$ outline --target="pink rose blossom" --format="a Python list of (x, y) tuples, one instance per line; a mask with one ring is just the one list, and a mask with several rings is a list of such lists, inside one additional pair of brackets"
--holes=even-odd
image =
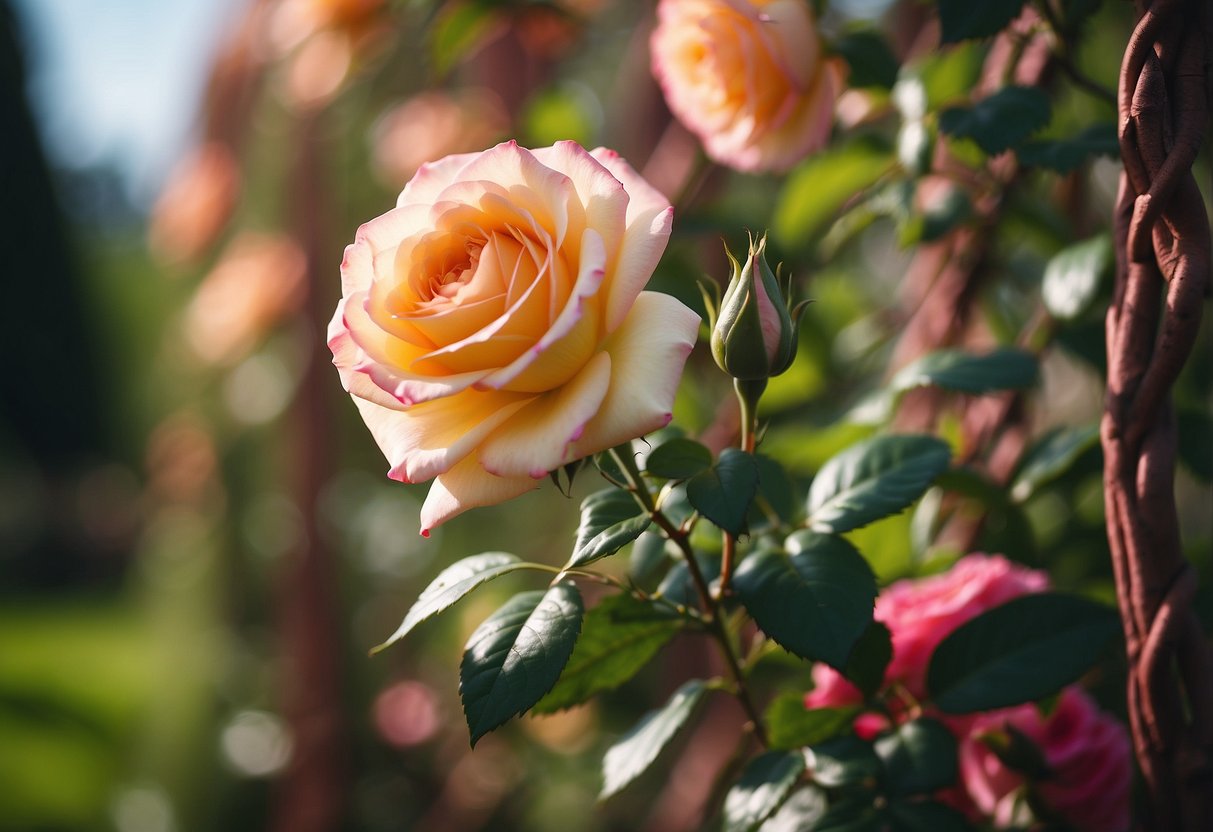
[[(1053, 711), (1045, 717), (1031, 704), (968, 716), (938, 716), (959, 740), (960, 783), (938, 796), (976, 819), (989, 818), (1002, 827), (1018, 820), (1014, 815), (1026, 785), (1024, 775), (1007, 767), (982, 740), (983, 736), (1011, 725), (1039, 747), (1054, 776), (1030, 784), (1033, 795), (1048, 812), (1057, 814), (1083, 832), (1122, 832), (1129, 826), (1129, 793), (1132, 774), (1130, 742), (1123, 726), (1098, 708), (1077, 686), (1063, 690)], [(898, 581), (883, 591), (876, 601), (874, 617), (890, 628), (894, 654), (886, 672), (885, 685), (897, 684), (915, 698), (926, 702), (925, 676), (931, 655), (942, 640), (967, 621), (1014, 598), (1049, 588), (1046, 574), (1019, 566), (998, 555), (971, 554), (958, 561), (948, 572), (922, 579)], [(805, 698), (807, 708), (836, 706), (863, 701), (860, 692), (837, 672), (819, 663), (814, 669), (815, 688)], [(864, 713), (855, 722), (855, 732), (868, 739), (888, 727), (888, 720), (877, 713)], [(888, 703), (896, 718), (900, 718), (905, 704), (891, 694)]]
[(1011, 824), (1017, 796), (1025, 781), (1022, 775), (1006, 767), (981, 739), (982, 735), (1011, 725), (1038, 746), (1052, 771), (1052, 777), (1033, 783), (1032, 790), (1049, 811), (1056, 813), (1082, 832), (1124, 832), (1130, 825), (1131, 745), (1123, 725), (1099, 710), (1093, 701), (1077, 687), (1072, 686), (1062, 691), (1054, 710), (1045, 717), (1030, 703), (981, 715), (972, 721), (967, 734), (960, 738), (959, 759), (962, 782), (975, 808), (999, 825)]
[[(959, 626), (983, 612), (1022, 595), (1048, 589), (1047, 574), (1017, 565), (999, 555), (969, 554), (944, 573), (920, 579), (898, 581), (882, 591), (875, 604), (874, 618), (888, 626), (892, 634), (893, 656), (886, 671), (885, 683), (897, 682), (916, 698), (925, 697), (925, 676), (930, 656), (941, 641)], [(860, 692), (837, 672), (819, 663), (813, 673), (815, 687), (806, 699), (807, 707), (833, 706), (861, 701)]]

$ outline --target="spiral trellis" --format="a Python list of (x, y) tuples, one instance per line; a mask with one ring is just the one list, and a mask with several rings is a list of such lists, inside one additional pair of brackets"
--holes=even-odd
[(1192, 349), (1199, 327), (1204, 298), (1210, 287), (1210, 224), (1192, 169), (1209, 115), (1210, 10), (1205, 0), (1156, 0), (1139, 4), (1139, 19), (1122, 63), (1118, 98), (1120, 147), (1124, 163), (1116, 219), (1117, 264), (1114, 297), (1107, 314), (1108, 390), (1102, 427), (1108, 531), (1129, 660), (1128, 705), (1137, 756), (1151, 795), (1149, 829), (1213, 829), (1213, 652), (1204, 637), (1192, 605), (1198, 578), (1182, 554), (1173, 486), (1178, 437), (1170, 392)]

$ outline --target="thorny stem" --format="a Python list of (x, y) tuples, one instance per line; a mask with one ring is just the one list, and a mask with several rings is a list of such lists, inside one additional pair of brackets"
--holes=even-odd
[(704, 609), (703, 622), (716, 642), (733, 679), (733, 692), (751, 722), (754, 735), (765, 747), (768, 743), (760, 714), (747, 688), (744, 675), (735, 650), (726, 628), (719, 614), (719, 607), (697, 562), (686, 532), (680, 529), (662, 512), (658, 509), (631, 453), (621, 446), (611, 449), (610, 453), (629, 481), (628, 490), (649, 512), (654, 522), (679, 548), (682, 553)]

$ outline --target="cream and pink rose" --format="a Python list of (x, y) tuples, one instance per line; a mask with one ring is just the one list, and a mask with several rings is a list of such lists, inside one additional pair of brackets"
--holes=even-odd
[(611, 150), (587, 151), (571, 141), (529, 151), (509, 141), (483, 152), (450, 156), (422, 167), (401, 193), (395, 209), (361, 227), (341, 266), (343, 295), (329, 328), (329, 343), (342, 380), (391, 466), (389, 476), (408, 483), (435, 479), (420, 515), (423, 533), (468, 508), (500, 502), (532, 489), (552, 469), (667, 425), (675, 390), (697, 335), (699, 317), (671, 296), (642, 291), (665, 248), (672, 222), (671, 204)]
[(835, 103), (844, 85), (840, 61), (826, 56), (807, 0), (661, 0), (658, 7), (658, 25), (651, 38), (652, 68), (674, 115), (701, 140), (707, 153), (714, 161), (742, 171), (785, 171), (826, 143), (831, 131)]

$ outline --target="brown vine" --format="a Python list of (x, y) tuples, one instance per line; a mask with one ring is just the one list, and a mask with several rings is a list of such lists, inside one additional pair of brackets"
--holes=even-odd
[(1123, 163), (1115, 221), (1117, 261), (1115, 295), (1107, 314), (1108, 385), (1101, 436), (1104, 451), (1107, 528), (1128, 655), (1128, 708), (1136, 755), (1150, 795), (1144, 828), (1189, 831), (1213, 829), (1213, 652), (1192, 607), (1198, 579), (1182, 553), (1173, 486), (1178, 435), (1169, 394), (1195, 343), (1210, 277), (1210, 223), (1192, 169), (1208, 120), (1209, 89), (1206, 68), (1213, 55), (1209, 6), (1201, 0), (1146, 0), (1138, 5), (1139, 20), (1124, 55), (1118, 91), (1119, 137)]

